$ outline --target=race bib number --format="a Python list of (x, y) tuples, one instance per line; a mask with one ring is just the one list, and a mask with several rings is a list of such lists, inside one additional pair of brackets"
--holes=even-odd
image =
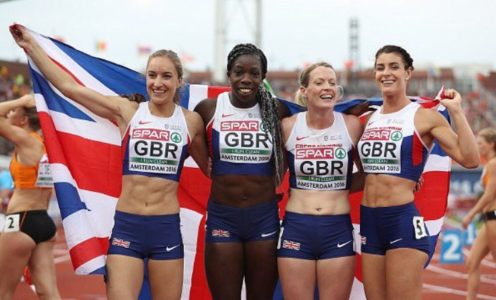
[(219, 141), (220, 145), (220, 160), (223, 161), (233, 163), (249, 163), (251, 164), (266, 163), (270, 161), (272, 154), (273, 145), (269, 134), (263, 130), (261, 122), (254, 120), (241, 120), (237, 121), (224, 121), (220, 123)]
[(166, 130), (154, 129), (135, 129), (132, 134), (129, 142), (130, 146), (129, 151), (129, 170), (134, 171), (163, 174), (177, 174), (183, 148), (183, 137), (179, 132)]
[(401, 145), (403, 138), (402, 132), (397, 128), (380, 127), (378, 128), (367, 129), (364, 133), (359, 143), (359, 150), (362, 161), (364, 172), (369, 173), (376, 173), (397, 174), (401, 173)]
[(19, 219), (20, 221), (20, 215), (18, 214), (14, 214), (6, 216), (4, 228), (4, 232), (15, 232), (20, 231), (20, 224)]
[(37, 178), (36, 185), (38, 187), (48, 188), (52, 188), (53, 186), (53, 180), (50, 169), (50, 165), (47, 157), (45, 153), (41, 159), (39, 163)]
[(413, 217), (413, 225), (416, 239), (420, 239), (424, 237), (427, 237), (427, 232), (426, 227), (424, 222), (424, 218), (420, 216), (417, 216)]
[(346, 149), (342, 148), (341, 145), (300, 145), (296, 145), (295, 154), (296, 184), (297, 188), (306, 189), (335, 190), (346, 189), (347, 177), (348, 157)]

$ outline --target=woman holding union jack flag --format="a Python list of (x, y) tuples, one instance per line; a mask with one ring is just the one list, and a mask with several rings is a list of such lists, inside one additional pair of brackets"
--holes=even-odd
[(18, 45), (23, 48), (43, 74), (58, 90), (68, 98), (85, 107), (98, 116), (109, 120), (118, 126), (122, 138), (123, 172), (121, 193), (117, 205), (107, 259), (107, 294), (109, 299), (137, 299), (142, 285), (144, 269), (144, 261), (146, 261), (152, 297), (156, 299), (180, 299), (182, 289), (184, 250), (180, 229), (179, 208), (177, 193), (178, 183), (184, 161), (188, 155), (192, 156), (206, 175), (207, 171), (207, 153), (202, 120), (198, 114), (182, 108), (178, 105), (178, 90), (182, 83), (183, 71), (181, 63), (176, 53), (169, 50), (158, 50), (150, 56), (146, 68), (146, 85), (149, 101), (143, 101), (145, 96), (128, 98), (119, 96), (107, 96), (81, 85), (69, 74), (55, 64), (39, 45), (27, 29), (19, 25), (12, 25), (11, 32)]
[(392, 45), (386, 45), (377, 51), (375, 58), (375, 81), (382, 93), (383, 105), (370, 116), (358, 145), (359, 152), (366, 178), (360, 212), (360, 225), (363, 281), (367, 299), (421, 299), (423, 269), (432, 254), (428, 227), (414, 203), (414, 193), (435, 139), (446, 154), (464, 167), (475, 168), (480, 162), (475, 138), (461, 107), (461, 96), (457, 91), (450, 89), (445, 91), (440, 102), (447, 110), (456, 129), (456, 133), (445, 118), (435, 110), (423, 108), (420, 104), (411, 101), (406, 95), (407, 85), (413, 71), (413, 60), (407, 51), (400, 47)]

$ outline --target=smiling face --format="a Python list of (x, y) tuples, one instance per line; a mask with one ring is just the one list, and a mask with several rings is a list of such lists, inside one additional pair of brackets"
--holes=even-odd
[(248, 54), (241, 55), (235, 59), (231, 68), (227, 74), (231, 87), (232, 103), (234, 106), (243, 107), (251, 107), (257, 102), (256, 95), (259, 87), (263, 80), (261, 62), (259, 56)]
[(146, 81), (147, 91), (151, 101), (156, 105), (160, 105), (172, 102), (174, 101), (175, 94), (181, 83), (175, 66), (171, 59), (165, 56), (158, 56), (150, 59), (146, 72)]
[(306, 87), (304, 86), (300, 87), (300, 91), (305, 96), (308, 108), (332, 109), (338, 99), (338, 89), (336, 73), (331, 67), (325, 66), (318, 66), (308, 73), (308, 83)]
[(375, 64), (375, 81), (384, 96), (397, 95), (406, 95), (407, 82), (411, 75), (412, 71), (412, 67), (407, 67), (403, 58), (399, 53), (395, 52), (389, 53), (382, 53), (377, 56)]

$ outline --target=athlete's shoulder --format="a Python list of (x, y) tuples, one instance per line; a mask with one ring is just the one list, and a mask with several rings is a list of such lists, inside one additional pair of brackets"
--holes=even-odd
[(204, 123), (207, 124), (213, 117), (214, 116), (217, 105), (217, 98), (208, 98), (202, 100), (198, 103), (194, 109), (194, 111), (198, 113), (201, 118), (202, 118)]

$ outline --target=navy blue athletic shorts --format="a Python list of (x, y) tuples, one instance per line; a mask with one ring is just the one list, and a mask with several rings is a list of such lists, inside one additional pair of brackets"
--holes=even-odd
[(417, 249), (430, 255), (430, 243), (428, 230), (414, 203), (410, 203), (398, 206), (386, 207), (378, 207), (372, 208), (361, 205), (360, 210), (360, 219), (361, 251), (365, 253), (381, 255), (385, 255), (387, 250), (399, 248), (408, 248)]
[(353, 228), (349, 214), (337, 215), (309, 215), (290, 212), (286, 212), (281, 231), (281, 235), (278, 247), (278, 257), (286, 257), (315, 260), (351, 256), (355, 255), (354, 249)]
[(264, 240), (276, 240), (279, 235), (280, 222), (279, 218), (277, 201), (272, 201), (245, 208), (239, 208), (216, 203), (211, 199), (209, 199), (206, 224), (206, 243), (229, 242), (246, 242)]
[(134, 257), (142, 259), (147, 258), (157, 260), (166, 260), (179, 259), (184, 257), (184, 247), (180, 230), (180, 219), (179, 214), (163, 215), (155, 215), (145, 216), (116, 211), (114, 218), (115, 222), (110, 239), (109, 244), (108, 254), (116, 254)]

